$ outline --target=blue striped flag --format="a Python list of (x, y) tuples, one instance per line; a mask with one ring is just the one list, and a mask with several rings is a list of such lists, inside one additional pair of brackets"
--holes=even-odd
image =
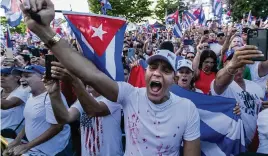
[(218, 17), (219, 19), (220, 22), (222, 18), (222, 9), (223, 11), (221, 0), (214, 0), (213, 3), (213, 12), (214, 16)]
[(200, 25), (205, 26), (206, 22), (205, 15), (202, 5), (201, 5), (199, 17), (198, 16), (199, 23)]
[(20, 24), (20, 23), (22, 19), (22, 13), (19, 7), (19, 4), (17, 0), (2, 0), (1, 3), (1, 8), (3, 8), (5, 12), (5, 16), (6, 14), (8, 24), (12, 27), (15, 27)]
[(63, 14), (75, 35), (85, 57), (93, 62), (97, 67), (101, 71), (107, 75), (114, 80), (119, 81), (124, 81), (124, 76), (122, 60), (122, 51), (124, 38), (124, 34), (126, 29), (127, 24), (125, 19), (103, 15), (100, 15), (88, 13), (80, 13), (64, 11)]
[(171, 91), (176, 95), (190, 99), (196, 106), (199, 112), (200, 117), (201, 121), (200, 127), (201, 137), (200, 136), (201, 142), (201, 148), (202, 156), (229, 156), (236, 155), (240, 153), (245, 151), (245, 137), (243, 124), (241, 118), (233, 113), (233, 108), (235, 107), (236, 103), (235, 99), (231, 99), (217, 96), (211, 96), (198, 93), (191, 91), (186, 90), (182, 88), (177, 85), (171, 86)]

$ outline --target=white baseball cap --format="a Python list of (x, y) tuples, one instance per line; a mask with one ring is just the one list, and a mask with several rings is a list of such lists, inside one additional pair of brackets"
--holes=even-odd
[(163, 60), (169, 63), (172, 67), (175, 72), (176, 70), (176, 60), (177, 56), (172, 52), (168, 50), (157, 50), (155, 54), (151, 56), (147, 59), (147, 63), (149, 64), (153, 61), (158, 60)]
[(188, 68), (192, 71), (193, 71), (192, 62), (190, 60), (186, 59), (181, 59), (180, 61), (179, 59), (177, 66), (177, 70), (178, 70), (183, 67), (187, 67)]

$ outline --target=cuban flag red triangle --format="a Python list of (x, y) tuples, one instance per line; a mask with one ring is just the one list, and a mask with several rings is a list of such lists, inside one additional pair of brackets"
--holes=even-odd
[(114, 80), (121, 81), (124, 79), (123, 69), (121, 56), (123, 45), (125, 29), (126, 29), (126, 20), (121, 18), (107, 16), (88, 13), (67, 12), (63, 12), (64, 15), (71, 28), (75, 35), (85, 57), (89, 59), (102, 71)]

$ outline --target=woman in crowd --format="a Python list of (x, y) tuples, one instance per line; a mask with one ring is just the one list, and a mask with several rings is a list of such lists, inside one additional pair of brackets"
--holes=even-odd
[(176, 77), (176, 84), (177, 84), (181, 87), (187, 90), (195, 91), (196, 92), (203, 93), (202, 91), (196, 88), (195, 89), (194, 82), (194, 72), (192, 67), (192, 63), (191, 61), (186, 59), (181, 59), (183, 60), (179, 60), (178, 63)]
[(196, 83), (195, 82), (196, 87), (204, 92), (204, 94), (208, 94), (210, 90), (210, 86), (211, 82), (215, 79), (217, 71), (217, 57), (215, 53), (211, 50), (202, 50), (208, 46), (205, 42), (204, 44), (199, 45), (197, 48), (197, 52), (195, 57), (193, 61), (193, 68), (195, 73)]
[(8, 138), (15, 138), (18, 132), (20, 131), (24, 124), (23, 121), (23, 111), (26, 100), (27, 101), (29, 94), (29, 89), (23, 87), (19, 85), (19, 82), (20, 76), (17, 76), (11, 75), (12, 67), (8, 68), (2, 68), (1, 71), (1, 135)]

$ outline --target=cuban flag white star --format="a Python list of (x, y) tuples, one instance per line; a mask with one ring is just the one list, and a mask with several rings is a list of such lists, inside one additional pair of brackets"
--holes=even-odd
[(92, 38), (97, 36), (98, 37), (102, 40), (103, 40), (103, 34), (104, 34), (108, 33), (102, 29), (102, 23), (98, 28), (94, 27), (91, 28), (94, 30), (94, 34), (91, 36)]

